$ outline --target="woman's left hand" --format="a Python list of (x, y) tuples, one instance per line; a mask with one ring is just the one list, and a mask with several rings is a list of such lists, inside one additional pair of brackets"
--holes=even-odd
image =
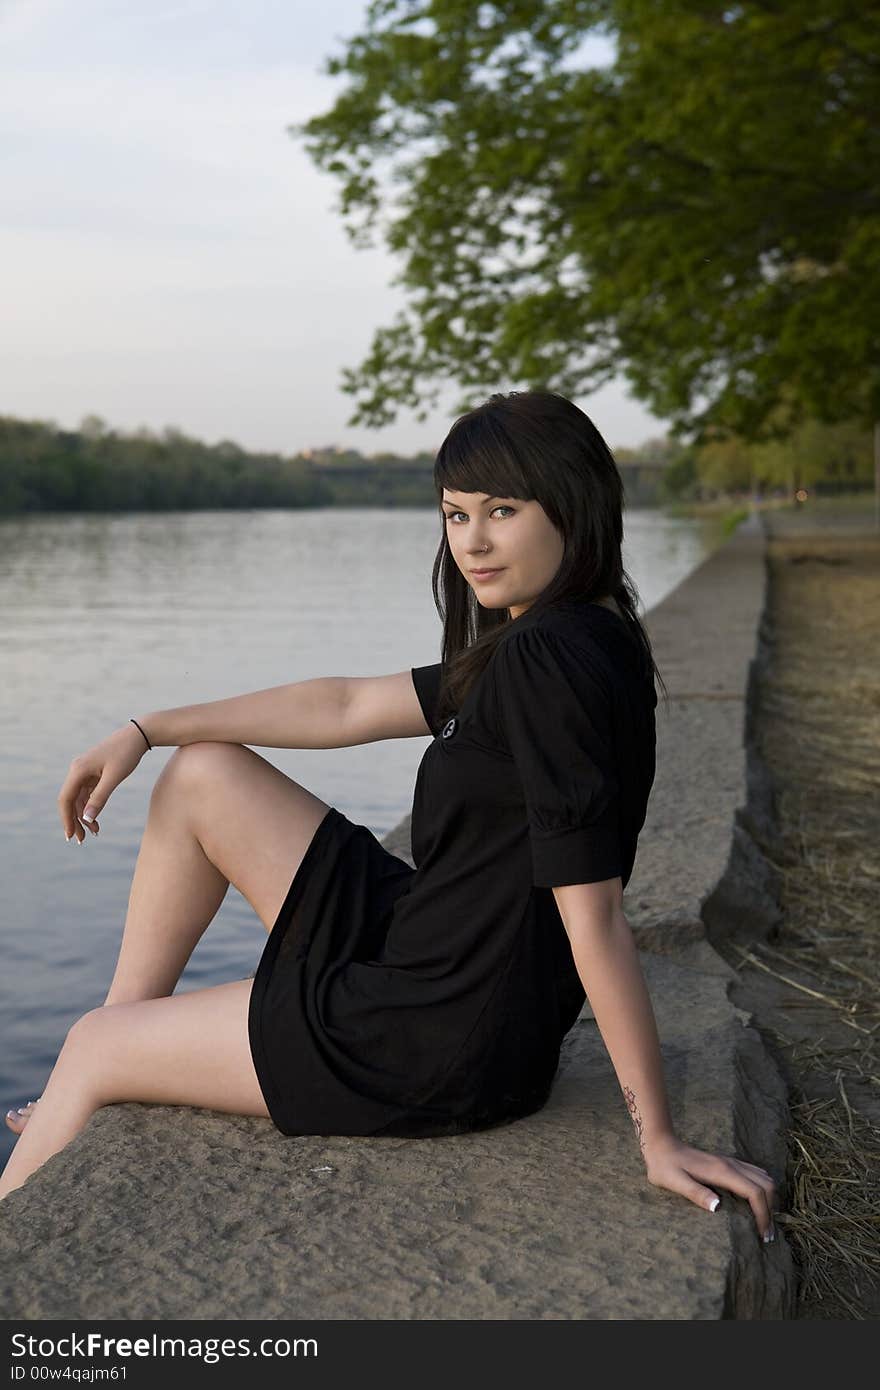
[(673, 1135), (646, 1147), (644, 1156), (648, 1181), (653, 1185), (682, 1195), (707, 1210), (713, 1210), (712, 1203), (717, 1203), (717, 1189), (726, 1189), (749, 1201), (759, 1233), (765, 1241), (775, 1239), (772, 1215), (776, 1202), (776, 1186), (771, 1176), (762, 1168), (741, 1159), (706, 1152), (683, 1143)]

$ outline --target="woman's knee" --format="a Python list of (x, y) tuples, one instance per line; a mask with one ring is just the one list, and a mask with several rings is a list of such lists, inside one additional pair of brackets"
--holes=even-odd
[(106, 1058), (109, 1040), (103, 1016), (111, 1005), (91, 1010), (79, 1017), (70, 1027), (58, 1056), (55, 1070), (63, 1074), (65, 1087), (73, 1084), (80, 1089), (94, 1091), (99, 1081), (102, 1061)]
[(79, 1017), (70, 1028), (58, 1059), (68, 1082), (73, 1084), (96, 1105), (110, 1104), (121, 1098), (117, 1082), (121, 1070), (124, 1074), (130, 1063), (132, 1049), (138, 1047), (137, 1030), (132, 1028), (132, 1003), (103, 1005), (89, 1011)]
[(103, 1024), (107, 1009), (115, 1006), (100, 1006), (88, 1011), (75, 1020), (67, 1032), (63, 1050), (70, 1052), (81, 1052), (101, 1045), (106, 1034)]
[(227, 769), (231, 772), (233, 765), (240, 757), (244, 745), (210, 741), (200, 741), (177, 747), (161, 770), (152, 790), (151, 801), (163, 800), (169, 791), (176, 802), (182, 795), (203, 795)]
[(252, 981), (246, 979), (166, 998), (101, 1006), (81, 1016), (72, 1026), (63, 1049), (63, 1077), (52, 1084), (73, 1086), (96, 1107), (126, 1101), (197, 1106), (263, 1116), (268, 1115), (250, 1052), (247, 1023)]

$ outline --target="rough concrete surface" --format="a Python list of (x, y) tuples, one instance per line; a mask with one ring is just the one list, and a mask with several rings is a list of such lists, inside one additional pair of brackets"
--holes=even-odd
[[(119, 1105), (98, 1110), (82, 1133), (0, 1204), (0, 1293), (7, 1318), (254, 1319), (693, 1319), (789, 1317), (794, 1299), (792, 1263), (783, 1235), (764, 1247), (746, 1202), (725, 1192), (715, 1214), (647, 1184), (630, 1117), (588, 1005), (567, 1038), (549, 1104), (534, 1116), (479, 1133), (426, 1139), (281, 1136), (268, 1121), (179, 1107)], [(658, 704), (658, 771), (624, 908), (635, 933), (658, 1021), (675, 1128), (685, 1142), (746, 1158), (781, 1176), (785, 1165), (786, 1094), (779, 1072), (745, 1013), (726, 997), (733, 973), (710, 943), (712, 932), (765, 930), (774, 917), (773, 877), (758, 847), (764, 810), (762, 774), (747, 743), (749, 692), (757, 659), (764, 590), (764, 535), (754, 515), (652, 612), (646, 622), (671, 701)], [(385, 838), (389, 848), (408, 857), (409, 818)]]

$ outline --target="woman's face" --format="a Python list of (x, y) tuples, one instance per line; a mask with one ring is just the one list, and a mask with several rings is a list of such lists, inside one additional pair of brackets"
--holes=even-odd
[[(447, 538), (454, 560), (484, 608), (495, 609), (508, 608), (512, 620), (523, 613), (556, 574), (564, 552), (563, 538), (537, 500), (494, 497), (481, 493), (458, 492), (444, 488), (442, 503)], [(495, 571), (481, 577), (479, 570)]]

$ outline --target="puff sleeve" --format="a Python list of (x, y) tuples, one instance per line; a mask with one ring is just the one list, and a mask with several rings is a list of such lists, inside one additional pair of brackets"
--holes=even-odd
[(437, 722), (436, 711), (441, 681), (442, 663), (437, 663), (432, 665), (410, 668), (413, 684), (427, 724), (435, 735), (441, 731)]
[(613, 736), (613, 700), (609, 679), (584, 645), (558, 634), (528, 627), (501, 642), (493, 657), (500, 735), (514, 761), (522, 786), (527, 814), (535, 885), (548, 886), (601, 881), (623, 874), (619, 832), (619, 787)]

